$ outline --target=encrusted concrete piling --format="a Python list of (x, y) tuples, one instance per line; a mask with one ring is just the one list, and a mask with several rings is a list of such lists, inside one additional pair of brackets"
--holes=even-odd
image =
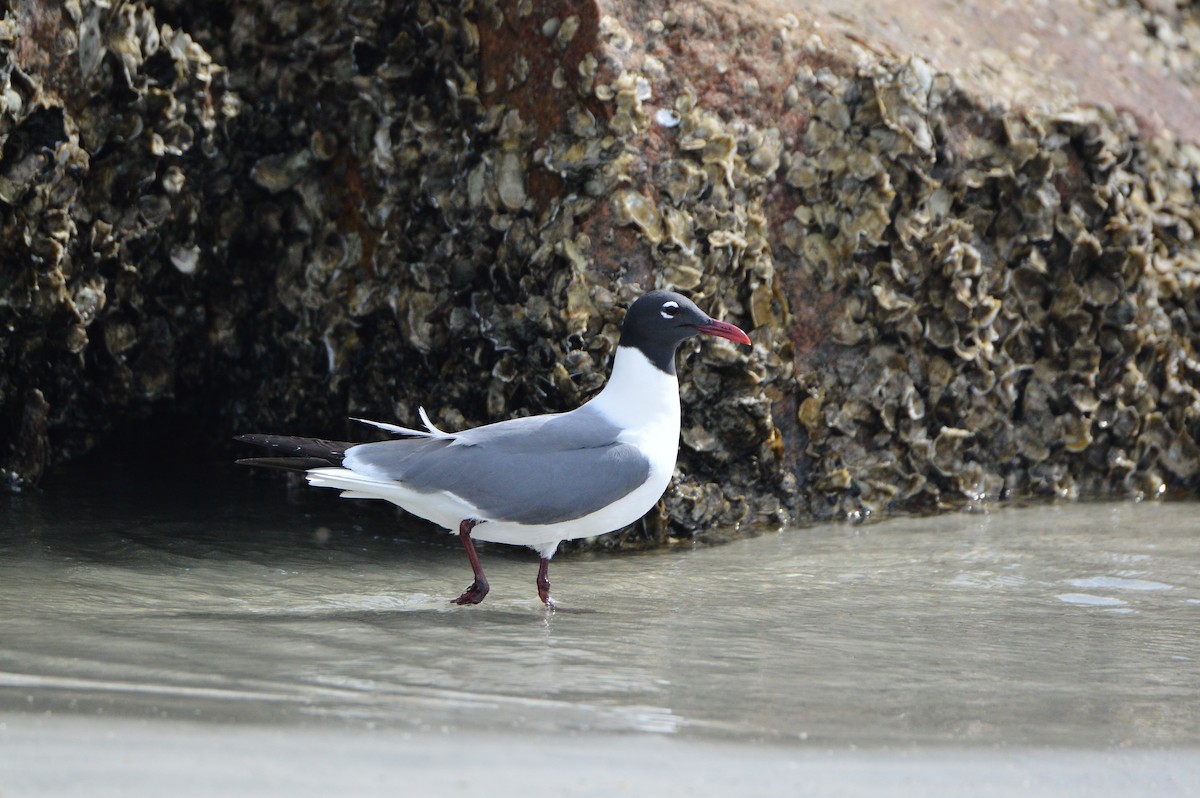
[(684, 427), (678, 475), (659, 512), (615, 540), (631, 545), (714, 529), (944, 507), (1029, 496), (1194, 494), (1200, 469), (1200, 357), (1196, 352), (1200, 274), (1200, 103), (1188, 102), (1200, 76), (1200, 26), (1193, 8), (1124, 5), (964, 3), (952, 17), (921, 1), (882, 11), (860, 2), (619, 2), (608, 0), (382, 3), (123, 3), (11, 0), (0, 29), (0, 215), (4, 268), (0, 289), (0, 422), (11, 437), (0, 458), (10, 488), (36, 478), (45, 452), (53, 462), (90, 448), (118, 421), (160, 412), (211, 435), (251, 428), (345, 436), (347, 415), (412, 421), (420, 404), (444, 428), (572, 407), (604, 383), (624, 304), (650, 286), (673, 287), (752, 333), (752, 353), (710, 342), (684, 349)]

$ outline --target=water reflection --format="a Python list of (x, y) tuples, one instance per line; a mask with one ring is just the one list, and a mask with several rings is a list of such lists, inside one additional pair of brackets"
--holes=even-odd
[(534, 593), (535, 554), (495, 546), (484, 551), (494, 592), (480, 608), (449, 605), (471, 576), (454, 539), (421, 527), (402, 531), (388, 508), (298, 492), (285, 504), (278, 485), (228, 476), (180, 489), (177, 481), (109, 476), (59, 484), (0, 504), (0, 711), (102, 713), (285, 723), (315, 719), (407, 729), (623, 731), (791, 742), (855, 743), (938, 742), (1110, 744), (1200, 742), (1200, 646), (1194, 633), (1200, 590), (1200, 541), (1194, 533), (1194, 505), (1072, 505), (788, 531), (721, 546), (634, 556), (575, 555), (556, 559), (553, 576), (562, 611), (546, 612)]

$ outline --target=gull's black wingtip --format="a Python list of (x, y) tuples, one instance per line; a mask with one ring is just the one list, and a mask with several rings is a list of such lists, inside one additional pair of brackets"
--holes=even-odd
[(285, 439), (284, 436), (276, 436), (261, 434), (250, 434), (244, 434), (234, 435), (233, 440), (254, 445), (269, 447), (276, 445), (276, 441)]
[(243, 458), (235, 460), (235, 464), (247, 466), (297, 472), (305, 472), (314, 468), (330, 467), (332, 464), (328, 460), (312, 457), (258, 457), (254, 458)]
[(346, 451), (354, 445), (353, 443), (305, 437), (258, 434), (235, 435), (234, 440), (268, 449), (275, 456), (264, 458), (247, 458), (237, 461), (243, 464), (283, 468), (277, 461), (288, 459), (297, 460), (291, 470), (304, 470), (315, 467), (341, 465)]

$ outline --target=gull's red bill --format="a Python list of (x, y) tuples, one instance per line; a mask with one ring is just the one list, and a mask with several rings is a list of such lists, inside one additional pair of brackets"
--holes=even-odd
[(696, 326), (697, 330), (702, 333), (708, 335), (725, 338), (734, 342), (749, 345), (753, 344), (745, 332), (735, 325), (716, 320), (711, 319), (705, 324)]

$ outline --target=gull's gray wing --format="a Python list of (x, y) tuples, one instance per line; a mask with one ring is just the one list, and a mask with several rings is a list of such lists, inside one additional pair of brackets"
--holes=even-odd
[(529, 524), (547, 524), (570, 520), (592, 513), (630, 493), (646, 480), (650, 467), (648, 459), (634, 446), (616, 441), (620, 430), (586, 405), (571, 413), (516, 419), (447, 435), (357, 445), (347, 452), (344, 466), (372, 477), (394, 480), (422, 493), (446, 491), (466, 500), (493, 519)]

